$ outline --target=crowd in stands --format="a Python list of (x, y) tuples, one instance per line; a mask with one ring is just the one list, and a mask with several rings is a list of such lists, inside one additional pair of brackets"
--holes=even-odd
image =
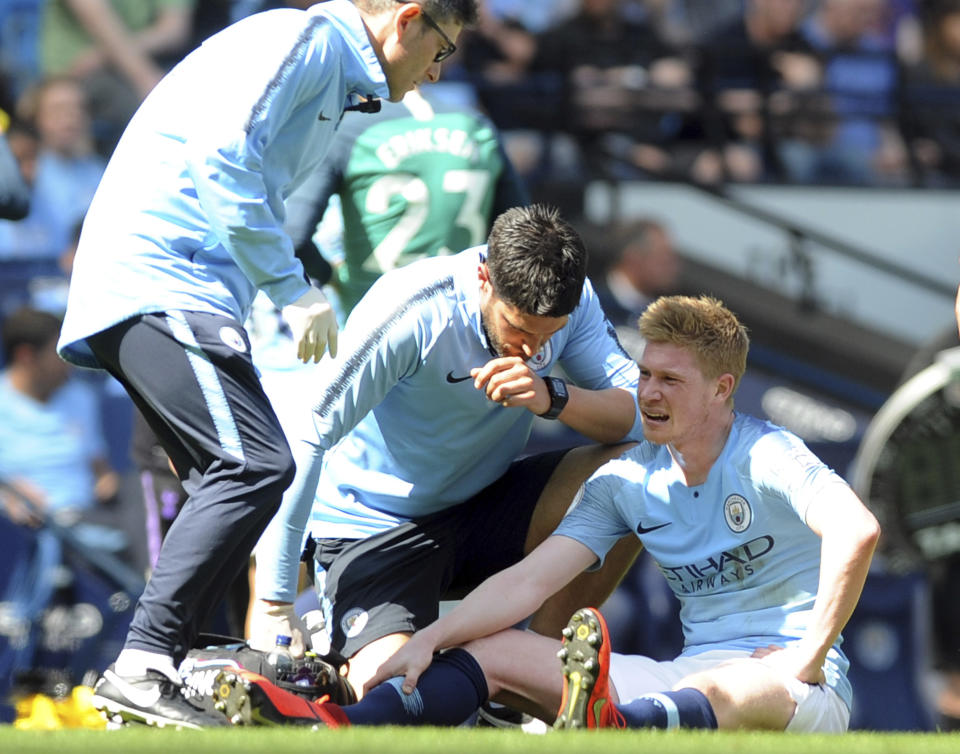
[[(556, 194), (566, 186), (582, 187), (589, 178), (690, 181), (711, 186), (737, 181), (811, 185), (951, 187), (960, 180), (960, 0), (486, 0), (477, 26), (464, 34), (458, 52), (446, 63), (435, 97), (482, 107), (501, 131), (506, 150), (535, 200), (554, 201), (570, 211)], [(311, 6), (311, 0), (10, 0), (0, 5), (0, 138), (15, 158), (30, 198), (27, 217), (0, 219), (0, 262), (5, 264), (0, 314), (41, 297), (45, 309), (61, 307), (72, 243), (113, 146), (140, 100), (169, 68), (209, 35), (244, 16), (269, 8)]]
[[(954, 185), (960, 176), (957, 85), (960, 73), (960, 1), (944, 0), (564, 0), (557, 2), (488, 1), (478, 26), (466, 34), (459, 53), (445, 65), (443, 86), (454, 96), (478, 100), (505, 134), (511, 157), (535, 190), (558, 176), (689, 180), (708, 184), (735, 181), (872, 186)], [(24, 220), (0, 222), (0, 259), (56, 259), (68, 242), (117, 139), (137, 104), (169, 67), (205, 37), (242, 16), (267, 8), (314, 3), (242, 0), (10, 0), (0, 10), (0, 100), (5, 135), (33, 192), (30, 214)]]

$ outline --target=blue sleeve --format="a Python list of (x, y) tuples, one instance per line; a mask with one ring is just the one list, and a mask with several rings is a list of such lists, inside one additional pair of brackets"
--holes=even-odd
[(589, 570), (596, 570), (602, 567), (606, 555), (617, 542), (633, 530), (623, 519), (616, 506), (616, 494), (620, 486), (617, 476), (612, 470), (611, 464), (605, 464), (585, 483), (578, 494), (579, 499), (561, 521), (553, 534), (567, 537), (579, 542), (594, 552), (598, 560)]
[(302, 266), (295, 256), (292, 242), (282, 228), (283, 208), (275, 205), (276, 184), (286, 183), (290, 176), (268, 175), (269, 150), (296, 149), (305, 146), (285, 134), (286, 140), (278, 137), (291, 120), (301, 117), (297, 110), (307, 101), (321, 96), (341, 109), (345, 96), (339, 64), (333, 59), (338, 54), (325, 34), (316, 37), (311, 44), (296, 48), (297, 59), (286, 61), (284, 76), (278, 76), (267, 92), (244, 90), (237, 96), (248, 97), (246, 122), (238, 122), (239, 108), (231, 108), (219, 117), (198, 125), (197, 132), (186, 144), (188, 170), (212, 233), (251, 282), (266, 293), (277, 306), (284, 307), (307, 291)]
[(590, 281), (586, 278), (580, 302), (571, 317), (571, 334), (560, 355), (560, 362), (564, 370), (578, 386), (595, 390), (617, 387), (628, 390), (632, 396), (635, 408), (635, 418), (633, 427), (623, 439), (638, 441), (643, 439), (641, 418), (637, 401), (637, 391), (639, 383), (639, 368), (636, 363), (625, 351), (617, 338), (614, 328), (604, 314)]
[(783, 430), (766, 434), (753, 448), (750, 455), (750, 473), (767, 491), (778, 496), (795, 511), (802, 521), (806, 521), (807, 510), (814, 501), (830, 493), (830, 488), (836, 485), (850, 486), (843, 478), (820, 460), (797, 436)]
[(296, 470), (295, 478), (284, 494), (280, 507), (264, 531), (256, 547), (255, 595), (257, 599), (273, 600), (293, 603), (297, 595), (300, 556), (302, 552), (309, 517), (319, 478), (323, 455), (323, 451), (317, 444), (306, 439), (293, 439), (290, 443)]
[(326, 361), (318, 373), (319, 393), (312, 397), (316, 435), (306, 438), (295, 438), (291, 443), (297, 470), (294, 480), (284, 496), (280, 509), (266, 529), (257, 546), (256, 594), (258, 598), (292, 602), (296, 595), (299, 558), (321, 471), (323, 453), (332, 447), (380, 403), (394, 385), (420, 363), (423, 340), (417, 309), (393, 308), (389, 305), (391, 288), (397, 294), (405, 294), (403, 285), (381, 284), (382, 277), (352, 312), (341, 335), (337, 359)]

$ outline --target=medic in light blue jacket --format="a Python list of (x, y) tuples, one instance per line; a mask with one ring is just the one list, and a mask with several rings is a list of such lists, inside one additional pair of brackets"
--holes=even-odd
[(305, 11), (281, 9), (249, 17), (206, 41), (160, 82), (135, 115), (115, 151), (87, 215), (75, 261), (67, 312), (58, 349), (62, 357), (81, 366), (98, 367), (83, 339), (141, 313), (177, 310), (203, 311), (245, 320), (258, 287), (281, 309), (309, 291), (300, 262), (295, 258), (291, 240), (282, 230), (284, 200), (324, 158), (345, 108), (369, 97), (389, 97), (387, 82), (358, 11), (349, 0), (330, 0)]

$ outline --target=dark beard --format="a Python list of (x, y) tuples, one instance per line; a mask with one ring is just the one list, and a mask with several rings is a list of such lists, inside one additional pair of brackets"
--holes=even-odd
[(503, 344), (498, 340), (492, 337), (486, 325), (486, 320), (485, 315), (481, 310), (481, 328), (487, 341), (488, 346), (488, 350), (494, 358), (500, 358), (503, 354)]

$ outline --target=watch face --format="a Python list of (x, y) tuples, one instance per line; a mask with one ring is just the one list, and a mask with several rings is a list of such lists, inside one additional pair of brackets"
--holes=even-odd
[(960, 370), (960, 349), (954, 349), (957, 353), (943, 352), (944, 358), (916, 375), (895, 392), (878, 413), (868, 428), (855, 460), (853, 486), (880, 521), (883, 531), (881, 549), (891, 560), (894, 567), (907, 569), (960, 551)]

